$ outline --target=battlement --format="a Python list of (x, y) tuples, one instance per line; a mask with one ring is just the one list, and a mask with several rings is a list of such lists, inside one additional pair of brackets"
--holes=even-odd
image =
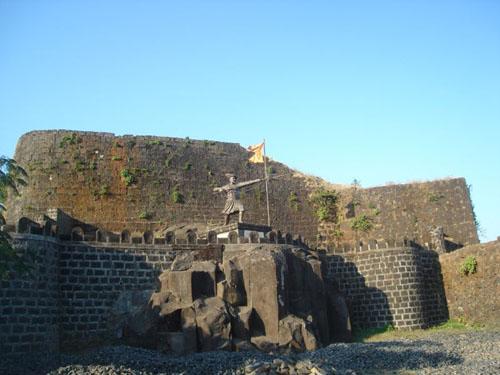
[(52, 209), (46, 214), (40, 216), (37, 221), (26, 217), (20, 218), (16, 225), (3, 225), (3, 230), (20, 234), (40, 235), (57, 238), (62, 241), (110, 244), (163, 246), (161, 245), (191, 245), (226, 244), (247, 244), (251, 243), (272, 244), (286, 244), (298, 246), (305, 245), (302, 236), (273, 230), (268, 226), (245, 223), (235, 223), (223, 226), (213, 227), (201, 232), (197, 228), (189, 227), (185, 229), (166, 230), (161, 232), (146, 231), (144, 232), (124, 230), (120, 232), (107, 231), (88, 224), (83, 223), (71, 217), (58, 209)]
[(436, 245), (436, 243), (429, 243), (427, 242), (423, 244), (418, 243), (415, 239), (411, 239), (403, 238), (404, 239), (396, 240), (374, 239), (346, 242), (338, 246), (328, 247), (323, 250), (331, 254), (341, 254), (356, 253), (377, 250), (383, 250), (397, 248), (411, 248), (418, 249), (433, 250), (439, 253), (442, 253), (448, 251), (442, 246)]

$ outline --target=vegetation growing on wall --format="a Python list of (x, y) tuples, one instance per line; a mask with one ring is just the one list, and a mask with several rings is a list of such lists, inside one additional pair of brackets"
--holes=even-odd
[(433, 192), (431, 193), (430, 193), (428, 198), (429, 202), (433, 203), (437, 203), (438, 202), (445, 197), (444, 196), (444, 195), (440, 193)]
[(358, 216), (357, 216), (351, 220), (350, 225), (352, 230), (366, 232), (370, 231), (373, 227), (373, 219), (367, 215), (366, 214), (362, 214)]
[(475, 256), (469, 255), (460, 266), (459, 271), (462, 275), (467, 276), (476, 273), (477, 269), (477, 261)]
[(126, 186), (129, 186), (136, 182), (136, 177), (134, 173), (131, 170), (127, 169), (123, 169), (120, 173), (121, 176), (123, 181), (125, 182)]
[(152, 214), (148, 212), (144, 211), (139, 214), (139, 219), (148, 220), (150, 220), (152, 218)]
[(70, 134), (72, 135), (68, 135), (64, 136), (62, 140), (60, 141), (59, 146), (60, 148), (64, 148), (68, 145), (75, 145), (82, 142), (81, 138), (75, 133)]
[(330, 190), (318, 189), (311, 195), (310, 200), (315, 208), (315, 214), (317, 218), (321, 221), (330, 222), (336, 222), (338, 218), (337, 211), (338, 213), (338, 209), (337, 205), (339, 200), (339, 193), (334, 190)]
[(100, 198), (108, 196), (111, 194), (109, 185), (108, 185), (105, 184), (100, 186), (99, 190), (95, 191), (94, 195)]
[(182, 204), (185, 203), (185, 199), (182, 193), (177, 190), (178, 189), (176, 186), (170, 195), (170, 199), (172, 203)]
[(298, 211), (299, 209), (299, 202), (300, 204), (297, 194), (294, 192), (290, 192), (288, 199), (289, 207), (293, 209), (294, 211)]
[(191, 170), (192, 166), (192, 163), (188, 162), (187, 161), (184, 165), (183, 169), (186, 171), (187, 171)]

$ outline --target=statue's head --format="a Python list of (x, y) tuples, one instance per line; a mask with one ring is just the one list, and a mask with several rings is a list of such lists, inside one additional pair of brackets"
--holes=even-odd
[(233, 184), (236, 182), (237, 178), (237, 176), (233, 173), (226, 173), (226, 175), (229, 179), (229, 182)]

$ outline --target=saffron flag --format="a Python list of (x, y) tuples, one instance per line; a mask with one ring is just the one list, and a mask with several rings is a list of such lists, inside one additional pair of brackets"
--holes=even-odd
[(246, 149), (249, 151), (253, 153), (254, 154), (250, 157), (249, 161), (253, 163), (264, 163), (264, 154), (263, 156), (264, 150), (264, 143), (261, 143), (261, 144), (250, 146)]

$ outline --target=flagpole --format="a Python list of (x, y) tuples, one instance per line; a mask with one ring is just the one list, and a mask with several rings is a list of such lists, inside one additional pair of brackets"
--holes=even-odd
[(269, 227), (270, 225), (270, 212), (269, 201), (268, 182), (267, 164), (266, 157), (266, 153), (265, 151), (266, 147), (265, 142), (265, 138), (263, 141), (263, 150), (264, 162), (265, 182), (266, 195), (267, 213), (267, 223)]

